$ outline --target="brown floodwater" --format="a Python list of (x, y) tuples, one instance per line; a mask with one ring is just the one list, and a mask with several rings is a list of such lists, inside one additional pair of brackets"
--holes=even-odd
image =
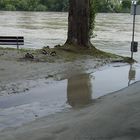
[[(20, 47), (27, 48), (41, 48), (44, 46), (48, 45), (51, 47), (58, 44), (62, 44), (65, 42), (67, 35), (67, 18), (68, 14), (66, 13), (60, 12), (62, 13), (56, 12), (5, 12), (1, 11), (0, 14), (1, 21), (0, 23), (0, 27), (1, 35), (20, 35), (25, 37), (25, 45)], [(132, 35), (132, 23), (133, 19), (132, 15), (128, 14), (114, 13), (100, 13), (102, 14), (97, 14), (96, 21), (96, 27), (94, 33), (95, 38), (92, 39), (92, 43), (98, 48), (106, 51), (127, 56), (130, 56), (130, 46)], [(136, 16), (136, 25), (135, 40), (139, 42), (140, 40), (140, 16)], [(135, 55), (135, 59), (137, 59), (140, 63), (140, 53), (136, 53)]]

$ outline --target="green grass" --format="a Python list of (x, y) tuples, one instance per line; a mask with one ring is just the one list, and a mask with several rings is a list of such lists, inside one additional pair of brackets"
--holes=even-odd
[(21, 48), (19, 49), (15, 48), (5, 47), (0, 46), (0, 50), (5, 50), (9, 51), (7, 50), (11, 51), (9, 50), (14, 51), (18, 51), (23, 52), (34, 51), (30, 49)]
[(63, 60), (63, 62), (72, 61), (79, 59), (86, 59), (88, 56), (94, 59), (95, 58), (101, 59), (103, 60), (107, 60), (111, 62), (122, 62), (133, 63), (137, 61), (130, 59), (132, 58), (120, 56), (115, 54), (105, 52), (97, 49), (93, 46), (92, 47), (92, 44), (90, 48), (87, 48), (76, 46), (66, 44), (62, 46), (59, 45), (53, 48), (47, 49), (45, 50), (48, 52), (56, 51), (56, 56), (47, 55), (43, 55), (41, 50), (45, 48), (39, 49), (34, 49), (36, 50), (30, 49), (23, 49), (23, 48), (18, 50), (15, 48), (8, 48), (0, 47), (0, 50), (15, 51), (22, 53), (22, 54), (26, 54), (28, 52), (34, 55), (35, 58), (40, 62), (48, 62), (52, 63), (56, 61), (57, 60)]

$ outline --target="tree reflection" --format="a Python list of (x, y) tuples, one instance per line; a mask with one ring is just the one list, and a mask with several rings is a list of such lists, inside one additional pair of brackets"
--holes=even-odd
[(91, 103), (92, 99), (92, 94), (91, 96), (92, 92), (91, 85), (90, 75), (88, 74), (81, 74), (83, 75), (76, 76), (68, 79), (67, 94), (67, 99), (69, 104), (73, 107), (78, 107), (86, 105), (90, 103)]

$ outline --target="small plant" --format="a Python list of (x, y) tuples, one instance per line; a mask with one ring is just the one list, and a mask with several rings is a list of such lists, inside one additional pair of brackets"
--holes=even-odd
[(93, 31), (95, 27), (95, 20), (97, 9), (97, 0), (90, 0), (90, 13), (89, 26), (89, 37), (92, 38), (93, 36)]

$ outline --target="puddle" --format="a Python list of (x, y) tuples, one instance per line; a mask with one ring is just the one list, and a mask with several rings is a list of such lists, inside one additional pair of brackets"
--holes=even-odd
[(114, 64), (107, 68), (105, 67), (98, 71), (94, 73), (90, 74), (83, 74), (79, 75), (60, 81), (54, 81), (47, 83), (43, 79), (39, 86), (30, 90), (25, 93), (23, 93), (16, 95), (2, 96), (0, 99), (0, 130), (5, 128), (10, 127), (20, 126), (21, 124), (29, 122), (34, 120), (37, 118), (45, 116), (73, 108), (82, 107), (91, 103), (96, 99), (109, 93), (117, 91), (130, 85), (135, 82), (140, 80), (140, 65), (136, 64), (134, 65), (130, 65)]

